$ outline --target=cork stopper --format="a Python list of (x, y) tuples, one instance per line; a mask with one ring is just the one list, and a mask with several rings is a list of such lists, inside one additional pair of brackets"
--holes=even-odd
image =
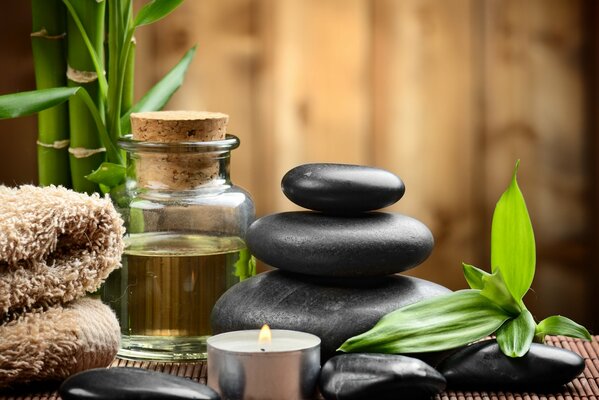
[[(152, 112), (132, 113), (131, 118), (132, 136), (134, 140), (154, 142), (172, 143), (181, 142), (200, 142), (220, 140), (225, 139), (228, 115), (222, 113), (202, 111), (160, 111)], [(144, 153), (139, 155), (136, 164), (138, 181), (141, 186), (157, 189), (184, 190), (194, 188), (214, 180), (219, 175), (219, 163), (211, 154), (191, 153), (170, 153), (166, 149), (164, 153)]]

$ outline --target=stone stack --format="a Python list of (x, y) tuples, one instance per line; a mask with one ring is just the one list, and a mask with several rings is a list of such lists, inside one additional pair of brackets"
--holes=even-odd
[(430, 255), (434, 244), (432, 234), (424, 224), (413, 218), (400, 214), (373, 211), (396, 203), (403, 196), (405, 188), (400, 178), (385, 170), (361, 166), (338, 164), (306, 164), (290, 170), (282, 180), (283, 193), (293, 202), (312, 211), (277, 213), (260, 218), (250, 226), (247, 236), (248, 247), (255, 257), (278, 269), (247, 280), (233, 287), (219, 299), (212, 314), (213, 333), (259, 328), (266, 323), (272, 328), (297, 330), (312, 333), (322, 338), (322, 359), (330, 358), (345, 340), (371, 329), (382, 316), (401, 307), (435, 296), (446, 294), (449, 290), (437, 284), (417, 278), (396, 274), (418, 266)]

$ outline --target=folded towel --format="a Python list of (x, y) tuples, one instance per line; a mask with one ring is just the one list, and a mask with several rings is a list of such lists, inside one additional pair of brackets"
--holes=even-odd
[(0, 320), (9, 314), (33, 308), (71, 301), (97, 289), (112, 270), (119, 266), (123, 247), (122, 236), (124, 232), (121, 219), (109, 200), (96, 194), (91, 196), (74, 192), (61, 187), (45, 187), (23, 186), (19, 188), (0, 187)]
[(82, 298), (63, 306), (55, 306), (43, 311), (39, 310), (29, 312), (8, 323), (0, 326), (0, 388), (33, 381), (52, 380), (62, 380), (75, 373), (92, 368), (108, 366), (114, 358), (118, 349), (120, 337), (120, 329), (114, 313), (98, 299)]
[(60, 380), (84, 369), (108, 366), (118, 351), (120, 336), (119, 325), (114, 313), (97, 299), (82, 298), (86, 293), (96, 291), (109, 273), (119, 266), (123, 248), (123, 222), (108, 198), (77, 193), (60, 187), (39, 188), (30, 185), (12, 189), (0, 185), (0, 388), (41, 380)]

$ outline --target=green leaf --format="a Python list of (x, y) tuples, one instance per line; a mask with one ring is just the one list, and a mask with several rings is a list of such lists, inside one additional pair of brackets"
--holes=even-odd
[(462, 290), (450, 294), (432, 298), (401, 308), (385, 316), (369, 331), (349, 339), (338, 350), (349, 352), (413, 353), (418, 352), (444, 350), (464, 345), (484, 337), (496, 331), (511, 316), (480, 294), (479, 290)]
[(182, 4), (183, 0), (152, 0), (143, 6), (137, 15), (134, 22), (135, 27), (137, 27), (153, 23), (165, 17), (180, 5)]
[(42, 111), (60, 104), (66, 101), (78, 91), (79, 87), (60, 87), (9, 94), (0, 96), (0, 119), (20, 117), (30, 115)]
[(244, 249), (239, 252), (239, 258), (234, 265), (235, 271), (234, 275), (239, 277), (240, 282), (255, 275), (256, 269), (255, 271), (256, 263), (255, 258), (250, 255), (249, 249)]
[(546, 335), (560, 335), (583, 339), (590, 341), (593, 338), (585, 327), (566, 317), (557, 315), (555, 316), (551, 316), (543, 320), (537, 325), (535, 334), (538, 341), (543, 342)]
[(501, 271), (498, 270), (491, 274), (474, 266), (464, 263), (462, 263), (465, 278), (472, 289), (477, 289), (481, 290), (481, 294), (514, 316), (520, 314), (521, 307), (508, 290), (502, 277)]
[(484, 283), (482, 279), (484, 276), (488, 276), (492, 275), (487, 272), (472, 265), (466, 263), (462, 263), (464, 275), (467, 282), (472, 289), (483, 289)]
[(481, 291), (481, 295), (482, 295), (495, 303), (511, 315), (516, 316), (520, 314), (522, 308), (514, 298), (506, 286), (500, 270), (496, 270), (493, 274), (486, 274), (481, 277), (483, 288)]
[(12, 118), (30, 115), (58, 105), (66, 101), (73, 96), (76, 95), (84, 102), (89, 110), (98, 130), (103, 146), (106, 147), (108, 156), (111, 161), (121, 162), (122, 158), (114, 143), (110, 140), (103, 121), (98, 110), (90, 96), (84, 88), (77, 86), (75, 87), (64, 87), (44, 89), (17, 93), (0, 96), (0, 119)]
[(533, 229), (523, 196), (517, 183), (518, 160), (511, 183), (498, 202), (493, 216), (491, 240), (491, 256), (492, 272), (500, 269), (507, 287), (514, 298), (520, 301), (531, 286), (535, 271), (535, 245)]
[(121, 132), (126, 133), (130, 133), (130, 119), (129, 117), (131, 113), (149, 111), (156, 111), (162, 109), (171, 97), (182, 84), (186, 72), (195, 54), (196, 48), (195, 46), (188, 51), (174, 68), (170, 71), (153, 87), (144, 95), (142, 99), (131, 108), (126, 114), (122, 116), (120, 121), (121, 125)]
[(517, 318), (512, 319), (508, 321), (501, 327), (497, 333), (497, 341), (502, 352), (509, 357), (521, 357), (527, 353), (535, 335), (536, 324), (532, 315), (527, 309), (524, 309)]
[(117, 186), (125, 182), (126, 178), (126, 168), (125, 166), (108, 162), (105, 162), (100, 165), (100, 167), (85, 177), (87, 179), (95, 183), (101, 184), (106, 186), (110, 188)]

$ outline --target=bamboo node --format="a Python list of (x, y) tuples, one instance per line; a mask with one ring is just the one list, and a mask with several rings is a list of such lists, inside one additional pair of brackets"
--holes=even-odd
[(96, 154), (106, 152), (106, 148), (102, 147), (103, 148), (91, 149), (84, 148), (78, 147), (76, 148), (70, 147), (68, 151), (71, 154), (76, 158), (86, 158)]
[(46, 39), (51, 40), (58, 40), (62, 39), (66, 36), (66, 32), (56, 35), (49, 35), (47, 30), (44, 28), (36, 32), (29, 33), (31, 37), (37, 37)]
[(38, 140), (37, 145), (47, 148), (61, 149), (65, 148), (69, 146), (70, 141), (71, 140), (68, 139), (64, 140), (59, 140), (55, 141), (52, 143), (44, 143)]
[(67, 68), (67, 72), (66, 77), (70, 80), (77, 83), (88, 83), (96, 81), (98, 78), (96, 71), (83, 71), (77, 70), (68, 65)]

